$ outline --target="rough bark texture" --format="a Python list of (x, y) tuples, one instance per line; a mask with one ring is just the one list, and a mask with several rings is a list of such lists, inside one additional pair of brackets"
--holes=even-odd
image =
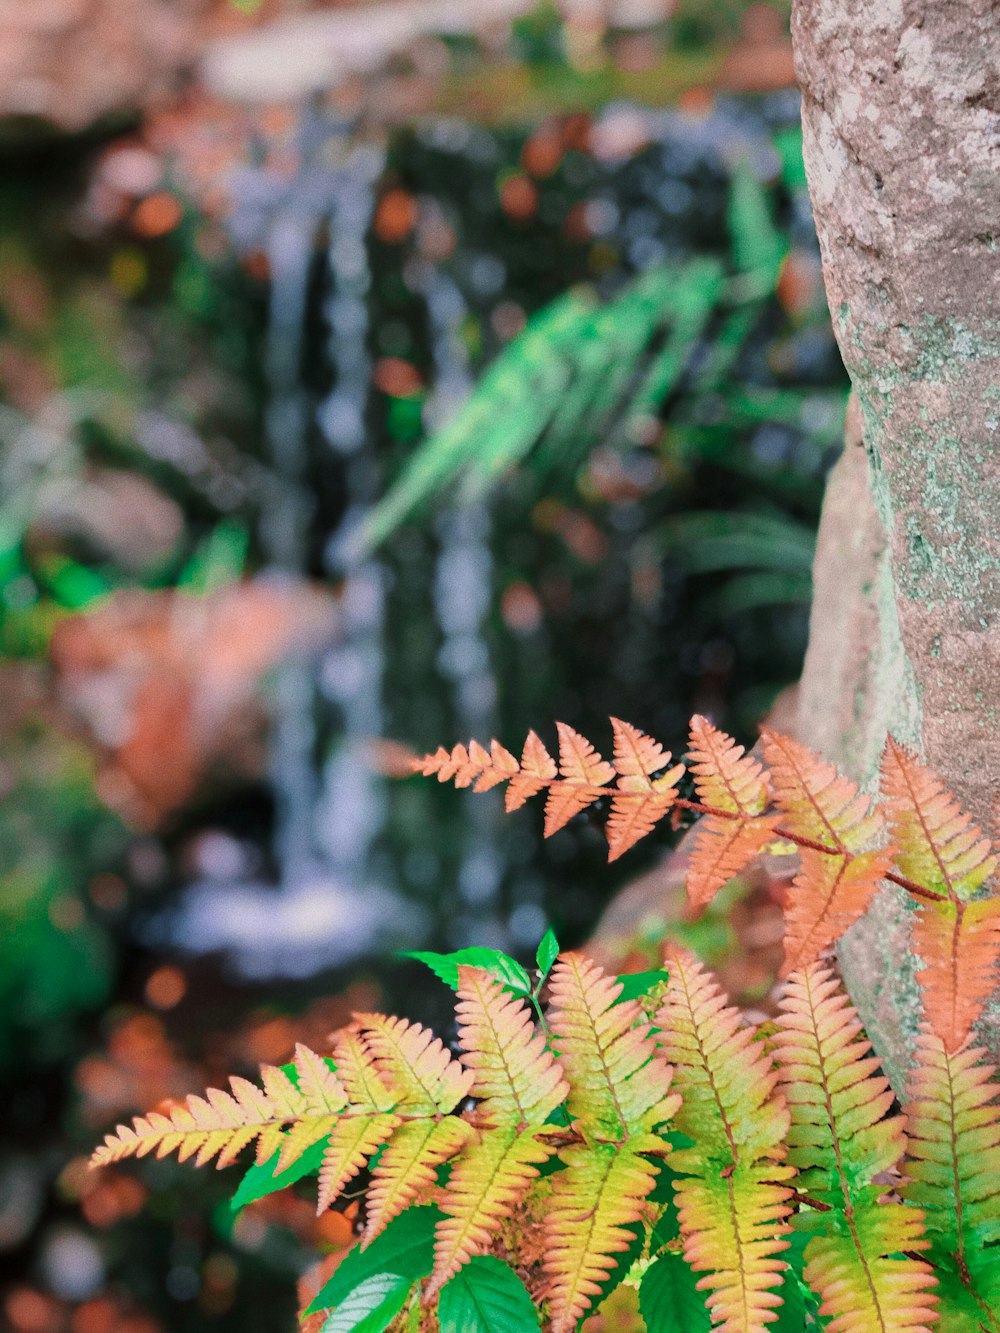
[[(871, 781), (886, 732), (917, 745), (978, 820), (988, 826), (1000, 776), (996, 739), (1000, 688), (1000, 6), (990, 0), (943, 3), (939, 0), (796, 0), (792, 36), (802, 94), (805, 156), (834, 328), (861, 407), (827, 494), (817, 558), (816, 599), (801, 698), (800, 735), (865, 781)], [(844, 971), (897, 1082), (905, 1060), (905, 1037), (916, 1021), (916, 992), (907, 941), (906, 911), (888, 894), (841, 948)], [(1000, 1026), (991, 1021), (991, 1042), (1000, 1046)]]

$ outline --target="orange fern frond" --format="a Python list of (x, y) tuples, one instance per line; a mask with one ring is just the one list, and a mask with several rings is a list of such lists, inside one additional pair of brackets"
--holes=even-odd
[(923, 988), (926, 1018), (949, 1051), (956, 1051), (967, 1038), (997, 982), (997, 960), (1000, 953), (1000, 897), (969, 902), (953, 899), (921, 903), (913, 928), (913, 949), (925, 965), (917, 971), (917, 978)]
[(939, 1276), (943, 1328), (985, 1327), (992, 1333), (1000, 1329), (1000, 1209), (1000, 1091), (994, 1067), (981, 1063), (985, 1050), (967, 1044), (950, 1053), (938, 1035), (926, 1028), (918, 1039), (906, 1111), (908, 1143), (904, 1197), (923, 1210), (931, 1246), (929, 1256)]
[(764, 816), (769, 797), (766, 775), (761, 765), (730, 737), (698, 714), (691, 720), (691, 768), (699, 798), (705, 805), (727, 813), (728, 817), (712, 814), (705, 816), (699, 824), (688, 866), (687, 887), (690, 902), (698, 908), (707, 905), (719, 889), (742, 871), (773, 838), (778, 816)]
[(615, 774), (613, 766), (603, 759), (586, 738), (564, 723), (556, 722), (559, 739), (559, 770), (561, 777), (550, 784), (545, 810), (544, 836), (549, 837), (563, 827), (577, 814), (581, 812), (604, 794), (603, 788), (611, 781)]
[(568, 1090), (561, 1068), (547, 1047), (543, 1035), (536, 1030), (531, 1013), (523, 1001), (505, 991), (501, 984), (481, 969), (460, 964), (457, 1010), (458, 1032), (463, 1064), (474, 1074), (469, 1093), (478, 1100), (476, 1122), (488, 1125), (519, 1123), (539, 1126), (564, 1101)]
[(781, 829), (818, 845), (801, 847), (800, 866), (789, 891), (786, 918), (784, 975), (810, 965), (864, 914), (892, 864), (893, 847), (868, 851), (864, 848), (884, 832), (884, 820), (854, 783), (806, 747), (776, 732), (763, 732), (765, 758), (770, 768), (774, 798), (782, 813)]
[(672, 755), (657, 742), (630, 724), (613, 717), (614, 743), (614, 767), (619, 776), (613, 796), (607, 827), (610, 861), (616, 860), (651, 831), (670, 809), (677, 797), (676, 784), (686, 771), (682, 763), (669, 767)]
[(393, 1133), (402, 1123), (401, 1118), (391, 1113), (384, 1112), (345, 1116), (338, 1121), (330, 1134), (319, 1174), (317, 1213), (321, 1213), (333, 1203), (347, 1185), (365, 1166), (369, 1158), (392, 1137)]
[(968, 1036), (997, 980), (996, 967), (1000, 946), (1000, 897), (969, 899), (998, 868), (992, 845), (939, 780), (908, 750), (890, 737), (886, 744), (882, 765), (882, 786), (893, 836), (900, 846), (895, 860), (900, 872), (937, 896), (937, 900), (922, 898), (914, 928), (914, 949), (925, 965), (917, 974), (924, 990), (927, 1019), (950, 1052), (958, 1049)]
[(664, 1152), (666, 1146), (657, 1135), (638, 1133), (621, 1144), (604, 1142), (566, 1147), (560, 1154), (566, 1168), (553, 1176), (553, 1193), (545, 1218), (545, 1272), (550, 1281), (548, 1292), (552, 1333), (573, 1333), (616, 1263), (615, 1256), (628, 1249), (636, 1234), (636, 1225), (655, 1180), (656, 1171), (643, 1154)]
[(881, 769), (882, 787), (893, 837), (899, 846), (895, 861), (902, 874), (942, 896), (968, 899), (997, 868), (998, 860), (989, 839), (984, 836), (937, 776), (918, 760), (911, 751), (890, 737), (886, 742)]
[(883, 1077), (852, 1006), (830, 970), (816, 963), (789, 977), (772, 1043), (791, 1116), (788, 1160), (798, 1171), (798, 1189), (825, 1207), (808, 1215), (813, 1235), (805, 1251), (805, 1279), (822, 1301), (819, 1313), (830, 1318), (829, 1328), (840, 1333), (917, 1333), (936, 1318), (935, 1276), (931, 1267), (913, 1254), (927, 1247), (919, 1208), (883, 1200), (887, 1187), (874, 1179), (898, 1165), (906, 1146), (903, 1117), (888, 1115), (894, 1100), (888, 1080)]
[(786, 1248), (791, 1192), (787, 1184), (795, 1171), (784, 1162), (789, 1116), (772, 1062), (754, 1030), (743, 1026), (739, 1012), (727, 1004), (717, 985), (693, 957), (679, 950), (668, 959), (670, 977), (666, 997), (656, 1016), (660, 1046), (675, 1069), (674, 1081), (683, 1101), (674, 1123), (693, 1143), (672, 1153), (671, 1165), (683, 1175), (675, 1186), (685, 1257), (693, 1270), (706, 1273), (698, 1287), (709, 1292), (707, 1303), (716, 1324), (727, 1333), (759, 1333), (776, 1318), (777, 1294), (786, 1265), (779, 1256)]
[(511, 777), (505, 798), (505, 807), (508, 813), (518, 809), (530, 798), (548, 786), (557, 776), (558, 770), (554, 761), (535, 732), (529, 731), (523, 749), (518, 771)]
[(569, 953), (561, 956), (550, 974), (550, 1005), (548, 1016), (552, 1041), (569, 1082), (568, 1111), (586, 1136), (621, 1141), (629, 1134), (654, 1129), (672, 1117), (681, 1099), (670, 1091), (672, 1072), (660, 1054), (637, 1000), (616, 1003), (623, 986), (582, 955)]

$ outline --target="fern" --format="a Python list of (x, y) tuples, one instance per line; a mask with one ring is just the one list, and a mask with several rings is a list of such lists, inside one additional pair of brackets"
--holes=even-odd
[(901, 871), (931, 891), (930, 899), (922, 902), (914, 928), (914, 949), (925, 964), (918, 977), (925, 989), (927, 1010), (932, 1027), (950, 1052), (960, 1048), (996, 983), (996, 961), (1000, 945), (1000, 898), (969, 899), (997, 869), (997, 857), (991, 845), (940, 782), (904, 747), (890, 739), (883, 756), (882, 783), (890, 825), (901, 849), (897, 862)]
[(830, 971), (818, 963), (790, 976), (772, 1043), (790, 1112), (789, 1161), (799, 1172), (797, 1185), (817, 1210), (808, 1215), (813, 1235), (805, 1251), (805, 1279), (821, 1299), (820, 1314), (831, 1317), (828, 1327), (841, 1333), (895, 1333), (923, 1329), (935, 1318), (934, 1275), (928, 1264), (913, 1255), (926, 1247), (920, 1210), (907, 1204), (886, 1202), (884, 1176), (898, 1165), (906, 1146), (903, 1117), (888, 1117), (895, 1098), (881, 1073), (855, 1012)]
[[(551, 931), (539, 945), (535, 982), (517, 961), (483, 948), (418, 956), (457, 991), (458, 1056), (421, 1025), (379, 1014), (357, 1014), (327, 1059), (299, 1046), (291, 1066), (263, 1068), (260, 1088), (244, 1079), (119, 1127), (94, 1154), (94, 1165), (152, 1153), (224, 1165), (256, 1143), (256, 1178), (275, 1171), (275, 1187), (318, 1169), (319, 1208), (332, 1204), (361, 1170), (370, 1172), (359, 1258), (330, 1289), (331, 1329), (372, 1317), (372, 1330), (398, 1318), (422, 1333), (476, 1309), (479, 1274), (492, 1309), (513, 1311), (526, 1329), (541, 1310), (552, 1333), (571, 1333), (608, 1290), (643, 1273), (640, 1307), (660, 1310), (670, 1289), (704, 1294), (707, 1319), (725, 1333), (795, 1330), (806, 1316), (805, 1282), (820, 1300), (819, 1317), (836, 1333), (917, 1333), (935, 1323), (956, 1333), (1000, 1333), (1000, 1090), (968, 1036), (992, 982), (998, 947), (997, 900), (984, 895), (996, 854), (937, 779), (891, 740), (883, 760), (884, 807), (873, 809), (854, 783), (789, 737), (765, 734), (762, 764), (701, 717), (690, 731), (695, 800), (677, 795), (684, 770), (657, 741), (616, 718), (611, 762), (571, 727), (560, 725), (558, 764), (532, 732), (519, 759), (498, 743), (441, 748), (418, 763), (420, 771), (482, 791), (506, 783), (508, 809), (545, 792), (547, 833), (606, 797), (612, 859), (678, 807), (703, 816), (692, 859), (691, 894), (704, 900), (775, 838), (796, 844), (802, 859), (788, 908), (787, 984), (775, 1029), (768, 1037), (746, 1025), (699, 963), (680, 950), (668, 959), (669, 977), (613, 979), (580, 954), (560, 954)], [(883, 877), (915, 898), (927, 1026), (918, 1046), (906, 1127), (850, 1004), (820, 956), (860, 914)], [(404, 1231), (415, 1248), (407, 1267), (389, 1254)], [(677, 1281), (679, 1253), (698, 1281)]]
[(706, 905), (720, 888), (742, 871), (773, 837), (778, 817), (763, 814), (769, 802), (769, 787), (763, 768), (728, 736), (697, 715), (691, 721), (691, 768), (699, 797), (706, 807), (722, 812), (707, 814), (700, 824), (689, 863), (687, 887), (690, 900), (697, 908)]
[(666, 998), (656, 1017), (662, 1051), (675, 1067), (675, 1083), (683, 1101), (674, 1123), (693, 1143), (674, 1152), (670, 1165), (683, 1174), (676, 1187), (685, 1257), (693, 1270), (707, 1273), (698, 1286), (711, 1292), (707, 1301), (715, 1322), (733, 1333), (753, 1333), (774, 1321), (785, 1264), (778, 1256), (785, 1249), (792, 1192), (788, 1184), (795, 1171), (784, 1162), (789, 1116), (771, 1060), (753, 1029), (742, 1026), (739, 1010), (726, 1005), (718, 987), (693, 957), (679, 952), (670, 959), (671, 976)]
[(883, 833), (885, 821), (853, 783), (802, 745), (778, 733), (763, 732), (763, 751), (770, 770), (775, 801), (782, 813), (782, 829), (804, 840), (800, 853), (800, 868), (791, 887), (785, 921), (785, 974), (810, 964), (864, 913), (892, 865), (892, 848), (865, 852), (864, 847)]
[(556, 1177), (551, 1207), (546, 1217), (545, 1232), (553, 1333), (572, 1331), (613, 1268), (613, 1256), (627, 1249), (636, 1236), (635, 1226), (656, 1176), (647, 1156), (666, 1156), (670, 1146), (655, 1131), (676, 1113), (681, 1099), (670, 1091), (672, 1071), (662, 1059), (637, 1001), (618, 1002), (622, 987), (585, 958), (570, 953), (557, 962), (552, 972), (549, 1020), (553, 1044), (569, 1081), (568, 1114), (585, 1141), (562, 1152), (567, 1169)]
[(907, 1109), (908, 1156), (903, 1196), (923, 1210), (930, 1247), (928, 1256), (939, 1279), (942, 1304), (942, 1327), (960, 1332), (985, 1328), (991, 1333), (1000, 1331), (1000, 1110), (995, 1068), (981, 1063), (984, 1051), (967, 1043), (951, 1053), (938, 1035), (927, 1028), (919, 1038)]

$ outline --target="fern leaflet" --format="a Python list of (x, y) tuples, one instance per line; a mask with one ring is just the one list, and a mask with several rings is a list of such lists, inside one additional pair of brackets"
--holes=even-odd
[(826, 1208), (806, 1215), (814, 1233), (805, 1251), (805, 1279), (822, 1300), (819, 1313), (830, 1318), (829, 1328), (837, 1333), (897, 1333), (925, 1329), (935, 1317), (934, 1271), (913, 1253), (926, 1248), (920, 1210), (906, 1204), (882, 1202), (887, 1186), (874, 1178), (896, 1167), (906, 1146), (903, 1117), (886, 1118), (894, 1097), (862, 1032), (857, 1016), (832, 973), (817, 963), (790, 976), (772, 1044), (790, 1111), (789, 1162), (798, 1169), (798, 1188)]
[(892, 863), (892, 848), (873, 851), (863, 849), (883, 832), (884, 821), (855, 784), (806, 747), (776, 732), (763, 732), (764, 753), (771, 773), (774, 798), (783, 815), (782, 828), (814, 844), (801, 849), (799, 870), (791, 886), (785, 920), (785, 976), (812, 963), (865, 912)]
[(687, 890), (692, 904), (697, 907), (705, 906), (721, 887), (744, 869), (773, 837), (778, 817), (763, 815), (769, 799), (768, 783), (763, 768), (731, 738), (697, 714), (691, 721), (691, 767), (699, 797), (704, 804), (726, 814), (709, 814), (700, 822), (688, 868)]
[(568, 1111), (586, 1142), (561, 1151), (565, 1169), (554, 1178), (552, 1203), (545, 1220), (546, 1259), (553, 1333), (571, 1333), (614, 1266), (614, 1256), (630, 1246), (656, 1174), (645, 1155), (666, 1156), (670, 1147), (655, 1131), (675, 1114), (681, 1098), (669, 1092), (672, 1072), (658, 1051), (650, 1029), (636, 1000), (616, 1003), (623, 986), (581, 955), (565, 954), (552, 969), (549, 1019), (553, 1042), (569, 1082)]
[(914, 949), (926, 966), (917, 975), (924, 989), (927, 1018), (950, 1052), (960, 1048), (996, 983), (996, 961), (1000, 945), (1000, 897), (969, 899), (997, 869), (997, 858), (990, 844), (938, 779), (904, 747), (890, 738), (883, 757), (882, 785), (893, 835), (901, 847), (895, 861), (902, 872), (931, 889), (933, 897), (921, 901), (914, 929)]
[(919, 1036), (907, 1110), (908, 1150), (904, 1196), (924, 1211), (926, 1229), (931, 1245), (929, 1256), (939, 1276), (944, 1315), (941, 1327), (976, 1330), (981, 1326), (994, 1333), (1000, 1330), (1000, 1111), (995, 1068), (981, 1063), (984, 1050), (967, 1044), (950, 1053), (941, 1038), (928, 1028)]
[(669, 960), (670, 977), (666, 997), (656, 1017), (661, 1048), (675, 1068), (675, 1083), (683, 1101), (674, 1123), (693, 1143), (672, 1153), (671, 1166), (684, 1175), (675, 1186), (686, 1260), (694, 1270), (705, 1273), (698, 1286), (710, 1292), (707, 1302), (715, 1324), (727, 1333), (758, 1333), (775, 1320), (785, 1263), (778, 1256), (786, 1247), (792, 1168), (785, 1164), (785, 1138), (790, 1118), (770, 1059), (752, 1028), (742, 1027), (739, 1011), (728, 1005), (716, 984), (692, 956), (678, 951)]

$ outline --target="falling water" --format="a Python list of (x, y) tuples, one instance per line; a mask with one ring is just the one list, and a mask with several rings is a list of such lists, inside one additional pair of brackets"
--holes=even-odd
[[(307, 975), (368, 949), (388, 921), (396, 932), (415, 929), (415, 912), (367, 878), (370, 846), (382, 823), (382, 799), (364, 752), (363, 740), (381, 735), (383, 572), (374, 558), (345, 571), (340, 585), (338, 634), (318, 673), (321, 690), (338, 707), (342, 738), (318, 783), (316, 768), (317, 671), (314, 662), (289, 661), (278, 670), (273, 694), (270, 774), (277, 805), (273, 849), (279, 869), (278, 886), (251, 882), (246, 874), (211, 877), (191, 885), (172, 932), (177, 943), (202, 950), (225, 950), (239, 972), (249, 976)], [(233, 236), (240, 249), (258, 245), (263, 234), (271, 281), (265, 361), (267, 390), (266, 433), (274, 479), (273, 499), (260, 527), (268, 578), (297, 581), (305, 576), (310, 501), (306, 476), (313, 407), (303, 381), (304, 338), (317, 239), (325, 223), (329, 236), (328, 352), (336, 383), (314, 417), (343, 472), (347, 507), (343, 531), (355, 526), (374, 499), (377, 481), (373, 447), (364, 430), (371, 372), (367, 348), (369, 275), (367, 241), (376, 184), (383, 167), (383, 152), (369, 145), (351, 146), (346, 126), (332, 126), (307, 113), (302, 123), (300, 171), (285, 185), (261, 171), (247, 171), (236, 194), (243, 202), (233, 221)], [(337, 543), (332, 541), (329, 564), (335, 568)]]

